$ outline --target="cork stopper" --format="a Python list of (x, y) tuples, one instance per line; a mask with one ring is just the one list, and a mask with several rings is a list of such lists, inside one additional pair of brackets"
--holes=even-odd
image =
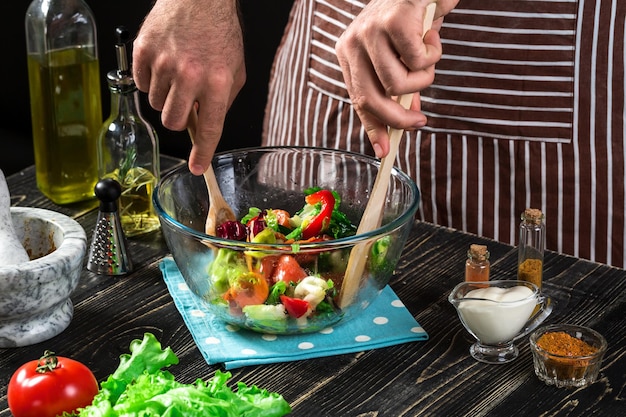
[(525, 223), (530, 224), (535, 224), (540, 225), (544, 217), (542, 212), (538, 209), (530, 208), (525, 209), (525, 210), (522, 215), (522, 219)]
[(489, 253), (487, 249), (487, 246), (483, 245), (475, 244), (471, 244), (470, 247), (469, 252), (469, 256), (477, 260), (482, 261), (487, 260), (489, 256)]

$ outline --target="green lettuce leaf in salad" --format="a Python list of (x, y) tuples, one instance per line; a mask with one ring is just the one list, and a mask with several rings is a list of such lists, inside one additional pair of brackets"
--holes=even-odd
[(341, 196), (336, 191), (332, 190), (331, 191), (335, 199), (335, 205), (331, 217), (329, 228), (329, 233), (336, 239), (355, 235), (358, 227), (350, 221), (346, 214), (339, 209), (342, 201)]
[(392, 263), (388, 258), (389, 250), (391, 246), (391, 237), (388, 235), (381, 238), (374, 242), (371, 249), (370, 258), (370, 265), (372, 270), (380, 272), (392, 272), (393, 268)]
[(259, 215), (262, 211), (262, 210), (256, 207), (250, 207), (247, 214), (242, 218), (240, 222), (245, 225), (251, 220)]
[(283, 304), (266, 305), (268, 304), (259, 304), (257, 305), (246, 305), (242, 310), (246, 317), (246, 324), (252, 328), (262, 331), (265, 329), (272, 329), (273, 331), (286, 330), (288, 323), (288, 315)]
[(146, 332), (142, 341), (136, 340), (132, 342), (130, 348), (131, 353), (120, 356), (120, 364), (116, 371), (101, 383), (101, 388), (90, 406), (80, 409), (73, 417), (175, 417), (193, 417), (284, 416), (291, 411), (290, 406), (280, 394), (239, 382), (235, 391), (226, 384), (233, 375), (229, 372), (216, 371), (215, 376), (207, 381), (198, 378), (193, 384), (184, 384), (176, 381), (172, 373), (164, 369), (178, 362), (178, 358), (169, 347), (163, 350), (155, 336)]
[(217, 252), (215, 258), (210, 265), (208, 269), (208, 276), (212, 283), (213, 292), (219, 294), (223, 294), (229, 289), (231, 281), (249, 272), (249, 270), (244, 258), (236, 251), (224, 248), (220, 248)]
[(286, 282), (281, 280), (272, 285), (270, 288), (269, 294), (265, 304), (272, 305), (280, 304), (280, 295), (284, 295), (286, 293), (288, 286)]

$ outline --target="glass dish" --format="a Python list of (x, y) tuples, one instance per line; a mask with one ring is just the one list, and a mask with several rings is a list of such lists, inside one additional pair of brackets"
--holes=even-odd
[(449, 296), (448, 301), (456, 308), (460, 321), (466, 329), (477, 340), (470, 348), (470, 355), (478, 361), (491, 364), (501, 364), (510, 362), (518, 356), (519, 351), (514, 342), (529, 333), (544, 321), (552, 311), (551, 299), (543, 295), (536, 285), (525, 281), (513, 280), (494, 280), (481, 282), (462, 282), (455, 287)]
[[(593, 383), (597, 378), (607, 346), (606, 339), (596, 331), (587, 327), (568, 324), (555, 324), (540, 328), (531, 334), (529, 341), (532, 353), (535, 373), (539, 379), (549, 385), (554, 385), (558, 387), (583, 387)], [(544, 349), (540, 346), (548, 347), (540, 342), (541, 336), (553, 334), (551, 349)], [(576, 354), (578, 349), (582, 352), (590, 346), (591, 352), (584, 354)]]
[[(159, 216), (163, 233), (169, 248), (189, 288), (200, 298), (211, 313), (229, 323), (266, 333), (303, 333), (321, 330), (335, 323), (346, 321), (356, 316), (372, 302), (389, 281), (397, 264), (412, 226), (419, 201), (419, 192), (414, 182), (400, 170), (392, 170), (390, 185), (385, 201), (381, 226), (374, 231), (346, 238), (306, 243), (291, 244), (250, 243), (209, 236), (204, 231), (208, 207), (208, 194), (203, 178), (191, 174), (186, 165), (163, 176), (153, 195), (155, 209)], [(366, 206), (379, 166), (379, 161), (369, 157), (337, 150), (291, 147), (269, 147), (244, 149), (216, 155), (213, 161), (213, 167), (223, 195), (239, 219), (246, 215), (250, 207), (284, 209), (293, 214), (304, 205), (304, 190), (310, 187), (321, 187), (338, 192), (341, 198), (341, 209), (357, 226)], [(226, 270), (212, 267), (216, 259), (226, 253), (237, 259), (244, 260), (255, 274), (258, 260), (270, 260), (281, 255), (292, 255), (302, 261), (308, 273), (333, 282), (337, 297), (341, 296), (343, 280), (350, 251), (358, 244), (371, 245), (364, 273), (360, 280), (357, 293), (347, 301), (330, 303), (336, 307), (325, 313), (301, 319), (284, 318), (283, 312), (278, 312), (275, 316), (262, 318), (250, 309), (246, 312), (233, 309), (222, 297), (224, 290), (215, 284), (217, 276)], [(385, 242), (384, 251), (373, 252), (377, 242)]]

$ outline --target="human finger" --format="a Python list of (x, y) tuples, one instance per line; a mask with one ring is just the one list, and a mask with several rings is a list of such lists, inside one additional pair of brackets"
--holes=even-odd
[(389, 145), (388, 126), (406, 130), (411, 130), (425, 126), (426, 117), (418, 111), (411, 109), (407, 110), (401, 107), (386, 91), (366, 54), (362, 53), (360, 49), (351, 47), (350, 42), (337, 43), (338, 58), (342, 69), (347, 89), (354, 109), (360, 119), (377, 157), (383, 157), (388, 153)]
[(201, 175), (208, 169), (222, 134), (223, 128), (223, 124), (228, 107), (225, 103), (220, 103), (214, 102), (207, 105), (201, 104), (198, 108), (198, 120), (194, 142), (190, 154), (188, 163), (190, 171), (195, 175)]
[(137, 38), (133, 44), (133, 48), (132, 52), (133, 62), (132, 68), (133, 78), (138, 89), (143, 92), (148, 92), (150, 87), (151, 75), (151, 71), (149, 63), (150, 61), (149, 54), (140, 38)]
[(419, 91), (430, 85), (434, 79), (434, 65), (440, 60), (442, 53), (441, 43), (437, 29), (440, 25), (435, 26), (435, 30), (430, 30), (430, 18), (426, 26), (422, 25), (416, 28), (407, 23), (424, 18), (422, 9), (411, 8), (405, 13), (394, 13), (387, 19), (383, 32), (365, 44), (366, 52), (382, 85), (388, 95), (401, 95)]

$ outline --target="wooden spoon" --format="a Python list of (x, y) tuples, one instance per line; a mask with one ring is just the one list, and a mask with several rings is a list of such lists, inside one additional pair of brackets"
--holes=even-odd
[[(216, 228), (220, 225), (227, 221), (235, 221), (236, 217), (232, 209), (223, 197), (215, 176), (212, 165), (209, 165), (209, 168), (203, 173), (209, 196), (209, 207), (205, 227), (206, 234), (216, 236)], [(187, 130), (193, 144), (197, 125), (197, 121), (198, 117), (195, 108), (190, 113), (188, 120), (188, 125)]]
[[(404, 132), (403, 129), (389, 128), (390, 148), (388, 155), (383, 157), (366, 207), (357, 230), (357, 235), (369, 232), (380, 227), (381, 221), (392, 169), (398, 152), (400, 142)], [(372, 241), (356, 244), (351, 251), (344, 278), (339, 295), (338, 302), (339, 307), (343, 309), (352, 303), (360, 288)], [(437, 3), (431, 3), (427, 7), (424, 19), (423, 31), (424, 35), (431, 27)], [(413, 97), (413, 93), (400, 96), (396, 101), (406, 109), (410, 107)]]

